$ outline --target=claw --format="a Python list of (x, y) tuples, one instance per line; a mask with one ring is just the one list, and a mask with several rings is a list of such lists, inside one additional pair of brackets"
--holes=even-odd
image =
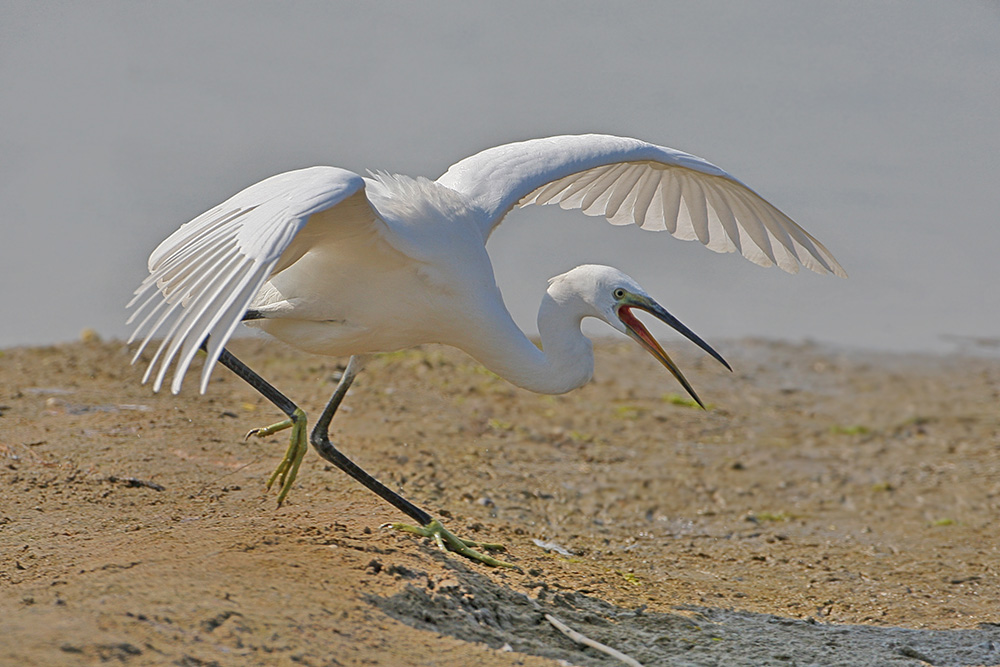
[[(248, 441), (251, 437), (256, 436), (261, 438), (270, 436), (277, 432), (294, 426), (296, 418), (299, 416), (296, 412), (296, 416), (268, 426), (251, 429), (245, 436), (244, 440)], [(299, 410), (302, 418), (306, 417), (303, 411)]]
[(245, 435), (245, 441), (254, 436), (266, 437), (284, 429), (291, 428), (292, 432), (290, 443), (282, 460), (267, 481), (266, 487), (269, 491), (275, 481), (280, 481), (280, 489), (277, 500), (279, 508), (290, 491), (295, 480), (302, 461), (308, 449), (308, 441), (306, 432), (307, 422), (305, 413), (300, 409), (296, 409), (295, 413), (288, 419), (266, 427), (252, 429)]
[(500, 544), (480, 542), (459, 538), (445, 528), (436, 518), (425, 526), (415, 526), (407, 524), (397, 523), (388, 524), (392, 529), (400, 530), (424, 537), (433, 539), (439, 548), (444, 551), (451, 551), (489, 566), (508, 568), (523, 572), (520, 567), (500, 560), (476, 550), (480, 549), (490, 551), (506, 550), (504, 546)]

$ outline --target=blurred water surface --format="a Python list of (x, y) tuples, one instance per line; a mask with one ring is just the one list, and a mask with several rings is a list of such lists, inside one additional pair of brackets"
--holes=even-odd
[(708, 339), (754, 336), (884, 350), (985, 350), (1000, 334), (997, 288), (1000, 196), (1000, 8), (988, 2), (653, 2), (353, 3), (329, 2), (8, 2), (0, 4), (0, 299), (0, 346), (74, 340), (85, 326), (111, 338), (126, 336), (124, 303), (145, 274), (145, 258), (157, 243), (182, 223), (254, 181), (284, 170), (317, 164), (437, 176), (456, 160), (497, 143), (553, 134), (597, 131), (634, 136), (705, 156), (749, 183), (827, 244), (852, 276), (847, 280), (761, 269), (734, 255), (717, 255), (693, 244), (549, 208), (515, 211), (490, 243), (500, 283), (515, 318), (530, 332), (545, 279), (584, 261), (613, 264), (634, 276), (673, 313)]

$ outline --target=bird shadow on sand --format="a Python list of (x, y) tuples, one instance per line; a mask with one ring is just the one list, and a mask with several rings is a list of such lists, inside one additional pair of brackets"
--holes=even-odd
[[(482, 643), (499, 650), (519, 652), (585, 666), (621, 664), (662, 665), (810, 665), (863, 667), (889, 665), (926, 665), (958, 667), (977, 665), (1000, 665), (1000, 626), (984, 623), (977, 629), (953, 630), (926, 630), (875, 626), (827, 624), (766, 614), (696, 606), (678, 606), (675, 613), (656, 613), (619, 607), (587, 595), (567, 591), (553, 592), (540, 583), (533, 598), (499, 584), (459, 563), (448, 563), (453, 576), (433, 583), (418, 572), (400, 568), (394, 574), (412, 580), (403, 591), (389, 597), (369, 596), (367, 601), (394, 619), (413, 627), (431, 631), (466, 641)], [(553, 617), (581, 635), (620, 652), (634, 660), (631, 664), (571, 639), (552, 624), (545, 615)]]

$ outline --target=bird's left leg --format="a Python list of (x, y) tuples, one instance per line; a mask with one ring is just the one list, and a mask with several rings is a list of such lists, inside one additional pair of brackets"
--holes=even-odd
[(280, 506), (288, 494), (296, 477), (303, 458), (308, 449), (307, 430), (307, 421), (305, 412), (259, 375), (230, 353), (227, 349), (223, 348), (218, 361), (228, 368), (249, 384), (283, 412), (288, 418), (266, 427), (254, 429), (247, 433), (246, 438), (253, 436), (264, 437), (288, 428), (292, 429), (290, 444), (281, 463), (267, 481), (268, 490), (277, 479), (281, 483), (277, 501)]
[(494, 558), (477, 550), (503, 550), (503, 545), (483, 543), (459, 538), (446, 529), (441, 523), (426, 512), (384, 485), (339, 451), (329, 439), (329, 425), (336, 411), (361, 367), (362, 359), (357, 356), (352, 356), (333, 395), (316, 423), (310, 436), (310, 441), (321, 456), (338, 467), (373, 492), (417, 522), (417, 526), (394, 523), (391, 527), (433, 539), (441, 550), (449, 550), (491, 566), (521, 569), (516, 566)]

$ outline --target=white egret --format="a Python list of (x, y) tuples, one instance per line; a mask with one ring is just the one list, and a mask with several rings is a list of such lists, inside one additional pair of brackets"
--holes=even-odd
[[(738, 251), (755, 263), (795, 272), (800, 264), (816, 272), (846, 275), (823, 245), (739, 180), (699, 157), (633, 139), (603, 135), (549, 137), (491, 148), (456, 163), (435, 181), (378, 172), (366, 177), (335, 167), (314, 167), (273, 176), (246, 189), (179, 228), (151, 253), (149, 274), (132, 299), (133, 340), (142, 338), (133, 363), (156, 336), (162, 338), (143, 378), (159, 390), (173, 365), (171, 389), (175, 394), (199, 349), (208, 354), (199, 381), (203, 393), (217, 360), (255, 387), (288, 417), (285, 421), (248, 433), (263, 436), (291, 427), (291, 445), (267, 485), (280, 478), (279, 504), (289, 492), (309, 442), (326, 458), (416, 521), (408, 530), (436, 539), (438, 545), (493, 565), (507, 565), (470, 547), (491, 547), (456, 538), (431, 516), (374, 479), (335, 448), (328, 438), (329, 423), (366, 356), (432, 342), (456, 346), (511, 383), (541, 393), (563, 393), (587, 383), (593, 375), (593, 344), (580, 330), (581, 319), (594, 316), (635, 339), (674, 374), (693, 398), (701, 402), (681, 372), (631, 311), (641, 309), (667, 323), (728, 367), (720, 355), (653, 300), (636, 282), (615, 268), (591, 265), (578, 267), (551, 280), (538, 313), (539, 349), (514, 323), (503, 302), (484, 243), (512, 207), (549, 203), (605, 217), (614, 225), (632, 224), (700, 242), (716, 252)], [(241, 321), (306, 352), (352, 357), (334, 394), (307, 440), (305, 412), (224, 349)]]

